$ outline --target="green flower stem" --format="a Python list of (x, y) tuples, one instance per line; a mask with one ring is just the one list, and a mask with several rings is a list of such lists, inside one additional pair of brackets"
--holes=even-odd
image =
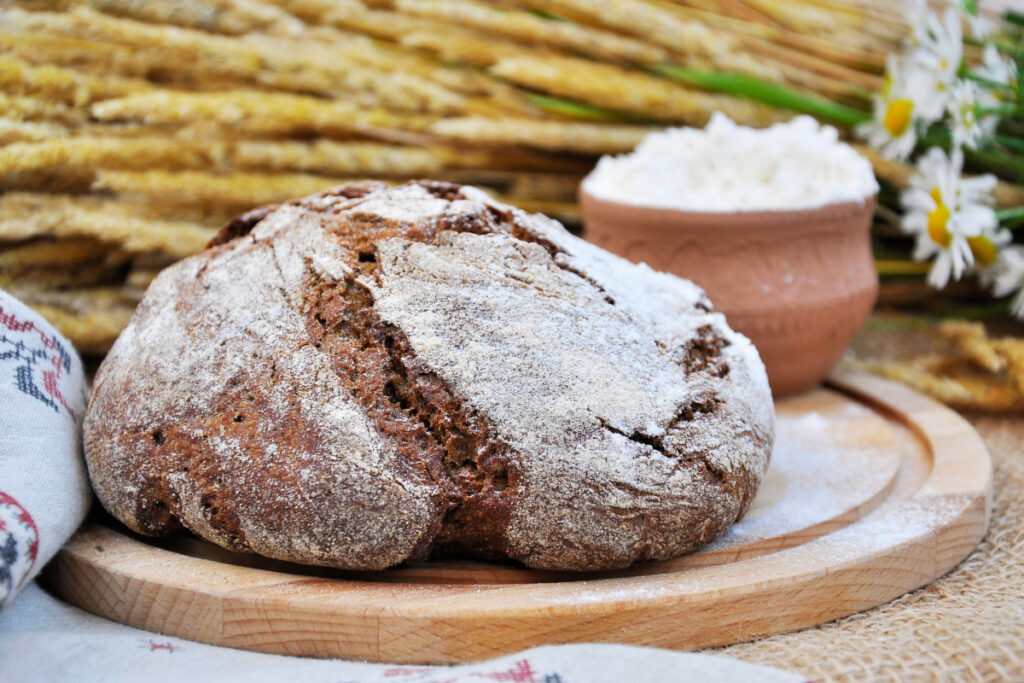
[(965, 157), (969, 162), (983, 166), (1007, 178), (1013, 178), (1017, 183), (1024, 179), (1024, 157), (1015, 156), (994, 150), (964, 150)]
[(1009, 149), (1020, 152), (1024, 152), (1024, 142), (1021, 138), (1005, 135), (995, 134), (992, 139), (1000, 145)]
[[(996, 173), (1005, 178), (1018, 179), (1024, 177), (1024, 156), (1018, 156), (993, 149), (975, 150), (964, 149), (964, 157), (971, 164)], [(951, 145), (951, 135), (947, 128), (936, 125), (931, 127), (920, 139), (918, 143), (918, 151), (923, 150), (937, 145), (949, 153)]]
[(1016, 11), (1012, 10), (1007, 10), (1003, 15), (1004, 20), (1010, 23), (1016, 24), (1020, 26), (1024, 26), (1024, 15)]
[(874, 314), (865, 322), (865, 329), (881, 331), (909, 329), (930, 329), (945, 320), (952, 319), (983, 319), (1006, 316), (1009, 312), (1009, 298), (988, 303), (965, 306), (955, 306), (927, 312), (917, 312), (910, 314), (905, 313), (894, 315), (890, 313), (882, 315)]
[(1005, 106), (990, 107), (976, 106), (975, 111), (979, 116), (991, 114), (1002, 116), (1012, 116), (1024, 114), (1024, 106), (1020, 105), (1003, 105)]
[(975, 74), (966, 69), (961, 69), (960, 76), (962, 78), (973, 81), (992, 90), (998, 90), (1010, 93), (1016, 93), (1016, 88), (1009, 84), (991, 80)]
[(875, 264), (877, 272), (881, 277), (918, 276), (926, 274), (930, 268), (930, 264), (923, 262), (919, 262), (895, 259), (876, 259)]
[(698, 70), (667, 64), (651, 66), (653, 72), (706, 90), (741, 96), (779, 108), (807, 114), (852, 128), (869, 119), (870, 115), (862, 111), (818, 97), (804, 94), (772, 82), (744, 74)]
[(1012, 56), (1016, 58), (1024, 57), (1024, 46), (1020, 46), (995, 40), (986, 41), (982, 41), (974, 39), (965, 38), (964, 42), (970, 44), (982, 47), (988, 42), (994, 45), (998, 51)]
[(1000, 222), (1023, 218), (1024, 218), (1024, 206), (1000, 210), (996, 210), (996, 217)]

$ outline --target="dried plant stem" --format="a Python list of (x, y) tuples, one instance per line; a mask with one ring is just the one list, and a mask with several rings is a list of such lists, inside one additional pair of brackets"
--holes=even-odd
[(226, 79), (263, 85), (294, 92), (333, 95), (343, 93), (359, 93), (365, 106), (378, 104), (411, 111), (462, 111), (461, 97), (442, 88), (395, 73), (352, 64), (346, 59), (331, 59), (328, 49), (312, 51), (301, 41), (266, 37), (248, 40), (112, 17), (84, 7), (77, 7), (68, 13), (23, 12), (15, 9), (3, 11), (4, 25), (13, 30), (108, 42), (149, 50), (172, 51), (175, 68), (169, 75), (175, 79), (185, 77), (199, 83)]
[(79, 106), (110, 97), (114, 97), (149, 89), (149, 85), (143, 81), (115, 77), (105, 78), (94, 78), (66, 69), (50, 65), (34, 67), (23, 61), (12, 57), (0, 56), (0, 86), (7, 95), (26, 95), (66, 104)]
[(568, 151), (594, 154), (617, 153), (629, 151), (647, 134), (655, 129), (641, 126), (515, 119), (490, 119), (478, 118), (444, 119), (431, 125), (430, 132), (444, 138), (477, 143), (509, 145), (523, 145), (551, 151)]
[(628, 71), (615, 66), (571, 58), (536, 58), (520, 57), (502, 60), (491, 69), (493, 73), (517, 84), (595, 105), (693, 125), (703, 125), (714, 111), (722, 111), (742, 124), (762, 126), (780, 119), (779, 114), (767, 107), (738, 98), (701, 92), (675, 85), (668, 81), (641, 73)]
[(130, 196), (141, 196), (153, 201), (184, 206), (230, 206), (240, 210), (260, 205), (276, 203), (326, 190), (351, 179), (302, 174), (266, 174), (244, 173), (212, 174), (199, 171), (177, 171), (150, 170), (141, 172), (117, 171), (99, 171), (95, 189)]
[(90, 238), (118, 245), (120, 249), (134, 253), (159, 252), (175, 257), (186, 256), (202, 248), (216, 232), (205, 227), (185, 222), (144, 220), (126, 215), (116, 207), (112, 210), (82, 207), (71, 198), (54, 197), (44, 203), (29, 207), (23, 197), (6, 195), (0, 197), (0, 241), (18, 241), (45, 236), (61, 238)]
[(684, 60), (694, 58), (715, 68), (752, 74), (767, 78), (778, 78), (778, 73), (749, 55), (742, 53), (728, 37), (717, 34), (701, 22), (684, 18), (668, 9), (640, 0), (608, 0), (598, 3), (585, 0), (528, 0), (527, 4), (540, 9), (556, 11), (569, 17), (639, 37), (666, 48)]
[(104, 101), (93, 106), (92, 115), (103, 121), (137, 121), (152, 124), (186, 124), (210, 121), (252, 134), (314, 134), (330, 137), (366, 132), (379, 128), (393, 128), (409, 130), (423, 130), (433, 122), (432, 118), (393, 113), (383, 109), (363, 108), (347, 103), (293, 95), (247, 91), (211, 93), (191, 93), (167, 91), (158, 91), (148, 94)]
[(497, 10), (483, 3), (469, 0), (399, 0), (394, 4), (399, 11), (418, 16), (424, 16), (441, 21), (454, 22), (492, 35), (497, 35), (536, 45), (544, 45), (588, 55), (597, 59), (620, 60), (641, 63), (653, 63), (667, 60), (669, 53), (663, 48), (607, 31), (595, 29), (570, 22), (549, 21), (527, 12)]

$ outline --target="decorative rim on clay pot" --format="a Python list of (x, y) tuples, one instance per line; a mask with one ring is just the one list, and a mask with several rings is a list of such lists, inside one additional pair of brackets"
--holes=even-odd
[(705, 289), (715, 308), (725, 314), (731, 327), (752, 339), (766, 365), (773, 392), (777, 397), (797, 393), (816, 386), (836, 364), (873, 307), (879, 286), (870, 245), (870, 228), (876, 196), (805, 209), (722, 212), (696, 212), (640, 206), (598, 199), (581, 186), (580, 197), (586, 239), (628, 259), (692, 280)]

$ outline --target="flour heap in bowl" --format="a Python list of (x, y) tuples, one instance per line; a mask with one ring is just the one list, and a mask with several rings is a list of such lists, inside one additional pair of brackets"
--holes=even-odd
[(802, 209), (849, 201), (864, 202), (879, 190), (869, 162), (848, 145), (839, 141), (836, 129), (805, 115), (761, 130), (738, 125), (722, 113), (716, 113), (704, 129), (676, 128), (648, 135), (631, 154), (604, 157), (582, 185), (596, 199), (633, 205), (701, 212), (723, 212)]

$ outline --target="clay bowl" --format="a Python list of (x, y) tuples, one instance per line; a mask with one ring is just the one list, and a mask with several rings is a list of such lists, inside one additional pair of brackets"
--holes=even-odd
[(863, 202), (842, 202), (811, 209), (710, 213), (651, 208), (598, 200), (581, 187), (580, 198), (586, 238), (613, 253), (692, 280), (705, 289), (716, 310), (724, 312), (731, 327), (751, 338), (764, 361), (774, 396), (779, 397), (798, 393), (816, 386), (837, 363), (870, 312), (877, 297), (878, 281), (870, 245), (870, 224), (875, 205), (874, 195)]

